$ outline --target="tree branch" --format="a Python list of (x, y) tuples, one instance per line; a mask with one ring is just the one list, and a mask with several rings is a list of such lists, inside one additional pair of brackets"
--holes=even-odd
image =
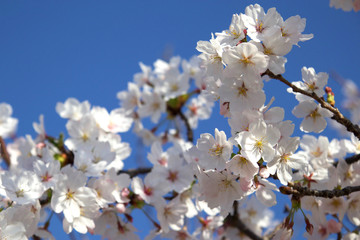
[(183, 120), (186, 127), (187, 134), (187, 138), (189, 142), (193, 142), (193, 132), (188, 121), (188, 120), (184, 114), (180, 111), (179, 110), (178, 114), (182, 120)]
[(280, 192), (287, 195), (294, 195), (299, 197), (308, 196), (312, 196), (326, 198), (332, 198), (337, 197), (346, 196), (354, 192), (360, 191), (360, 186), (349, 186), (341, 189), (327, 190), (319, 190), (309, 189), (308, 187), (304, 187), (290, 183), (288, 183), (288, 186), (284, 186), (280, 187)]
[(346, 158), (345, 157), (345, 162), (350, 165), (351, 164), (352, 164), (360, 160), (360, 154), (357, 154), (350, 157)]
[(249, 228), (238, 218), (232, 215), (229, 215), (226, 220), (229, 225), (238, 229), (240, 232), (244, 234), (251, 239), (256, 240), (263, 240), (263, 238), (262, 238), (257, 235)]
[(127, 174), (132, 178), (138, 175), (142, 174), (146, 174), (150, 172), (151, 172), (152, 168), (148, 167), (148, 168), (145, 167), (141, 168), (141, 167), (136, 169), (122, 170), (118, 171), (118, 175), (122, 173), (126, 173)]
[(350, 120), (343, 116), (341, 112), (336, 108), (332, 106), (328, 103), (322, 98), (318, 96), (314, 93), (310, 93), (304, 90), (297, 87), (284, 78), (281, 74), (276, 75), (268, 69), (261, 75), (267, 75), (271, 78), (276, 79), (282, 82), (291, 88), (295, 92), (300, 93), (309, 97), (310, 97), (318, 102), (321, 106), (321, 107), (326, 109), (333, 113), (333, 115), (331, 118), (338, 122), (340, 124), (344, 126), (347, 130), (348, 131), (352, 133), (360, 140), (360, 127), (357, 125), (352, 123)]
[(229, 214), (224, 221), (225, 224), (232, 227), (237, 228), (240, 232), (244, 234), (251, 239), (256, 240), (263, 240), (263, 238), (262, 238), (257, 235), (249, 228), (242, 222), (238, 215), (237, 209), (238, 203), (239, 202), (235, 201), (234, 202), (233, 206), (234, 212), (233, 214)]
[(7, 166), (10, 167), (11, 163), (10, 156), (7, 150), (6, 145), (4, 140), (0, 135), (0, 154), (1, 156), (4, 160)]

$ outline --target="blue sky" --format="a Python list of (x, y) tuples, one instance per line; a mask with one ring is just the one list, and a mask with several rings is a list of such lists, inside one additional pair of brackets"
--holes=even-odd
[[(294, 15), (299, 15), (307, 19), (306, 33), (314, 33), (314, 39), (300, 44), (300, 48), (294, 47), (289, 55), (284, 76), (290, 81), (300, 81), (302, 66), (314, 67), (317, 72), (326, 72), (335, 71), (344, 77), (359, 82), (360, 54), (360, 15), (353, 12), (348, 13), (330, 8), (328, 0), (317, 1), (311, 0), (291, 1), (287, 0), (266, 1), (228, 0), (224, 1), (200, 0), (108, 1), (81, 0), (77, 1), (13, 1), (8, 0), (0, 2), (0, 102), (6, 102), (12, 105), (15, 117), (19, 119), (18, 136), (29, 134), (34, 135), (31, 122), (38, 121), (39, 114), (44, 114), (47, 133), (56, 136), (65, 130), (65, 121), (54, 112), (56, 103), (74, 97), (82, 101), (87, 100), (93, 105), (102, 106), (110, 110), (119, 106), (115, 93), (126, 88), (128, 81), (132, 81), (133, 74), (140, 71), (138, 65), (140, 61), (148, 65), (165, 55), (178, 55), (187, 59), (199, 53), (195, 49), (197, 41), (210, 39), (212, 32), (219, 32), (228, 28), (233, 13), (244, 12), (245, 7), (250, 4), (259, 3), (266, 9), (275, 6), (284, 19)], [(276, 99), (274, 105), (286, 108), (286, 118), (298, 122), (291, 114), (292, 107), (297, 103), (294, 97), (286, 93), (286, 87), (274, 81), (265, 84), (268, 100), (274, 95)], [(213, 133), (215, 128), (228, 129), (227, 122), (214, 111), (213, 119), (207, 121), (195, 133), (195, 139), (203, 132)], [(336, 100), (340, 103), (340, 85), (330, 78), (329, 83), (336, 95)], [(129, 134), (125, 134), (123, 140), (132, 143), (137, 141)], [(330, 137), (334, 137), (334, 131), (329, 130)]]

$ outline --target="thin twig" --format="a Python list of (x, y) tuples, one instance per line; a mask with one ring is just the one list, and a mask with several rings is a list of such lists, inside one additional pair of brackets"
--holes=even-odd
[(345, 127), (348, 131), (352, 133), (360, 140), (360, 127), (357, 125), (352, 123), (350, 120), (343, 116), (343, 114), (336, 108), (332, 106), (328, 103), (322, 98), (318, 96), (314, 93), (310, 93), (304, 90), (297, 87), (284, 78), (281, 74), (276, 75), (272, 72), (270, 70), (266, 70), (262, 75), (267, 75), (271, 78), (276, 79), (282, 82), (291, 88), (295, 92), (297, 92), (307, 96), (310, 97), (318, 102), (321, 106), (321, 107), (326, 109), (333, 113), (332, 119), (333, 119)]
[(139, 168), (126, 170), (122, 170), (118, 171), (118, 175), (122, 173), (126, 173), (127, 174), (132, 178), (138, 175), (142, 174), (146, 174), (150, 172), (151, 172), (152, 168), (150, 167), (141, 167)]
[(183, 120), (186, 127), (187, 134), (187, 138), (189, 142), (193, 142), (193, 132), (186, 116), (180, 111), (179, 110), (178, 114), (182, 120)]
[(7, 166), (10, 167), (11, 163), (10, 156), (7, 150), (6, 145), (4, 140), (0, 135), (0, 152), (1, 156), (4, 160)]
[(288, 183), (288, 186), (284, 186), (280, 187), (280, 191), (284, 194), (290, 195), (294, 195), (299, 197), (308, 196), (312, 196), (326, 198), (332, 198), (337, 197), (346, 196), (354, 192), (360, 191), (360, 186), (349, 186), (341, 189), (327, 190), (321, 190), (309, 189), (308, 187), (304, 187), (290, 183)]

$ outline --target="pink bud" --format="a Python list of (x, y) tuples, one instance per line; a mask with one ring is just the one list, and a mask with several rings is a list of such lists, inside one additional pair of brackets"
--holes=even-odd
[(125, 204), (119, 203), (117, 204), (116, 205), (116, 209), (118, 213), (125, 213), (126, 209)]
[(130, 192), (128, 188), (124, 188), (121, 192), (121, 196), (124, 197), (128, 198), (130, 194)]
[(261, 168), (259, 172), (259, 174), (261, 177), (266, 179), (267, 178), (271, 175), (270, 174), (267, 168)]
[(353, 3), (354, 11), (356, 12), (360, 10), (360, 0), (355, 0)]
[(249, 191), (252, 188), (253, 184), (253, 183), (250, 179), (250, 181), (244, 178), (240, 178), (239, 182), (240, 182), (241, 189), (245, 192)]
[(332, 91), (333, 90), (329, 87), (325, 87), (325, 92), (327, 93), (331, 93)]
[(342, 224), (338, 222), (333, 219), (330, 219), (327, 223), (327, 227), (329, 231), (329, 232), (334, 233), (338, 233), (340, 232), (342, 228)]
[(312, 235), (314, 228), (314, 226), (310, 223), (311, 222), (307, 220), (306, 223), (306, 231), (311, 235)]
[(41, 149), (47, 146), (46, 145), (46, 144), (42, 142), (41, 142), (37, 144), (36, 143), (36, 148)]
[(133, 221), (133, 217), (131, 215), (124, 213), (126, 214), (124, 214), (127, 220), (132, 223)]
[(220, 115), (224, 115), (225, 116), (229, 114), (229, 102), (224, 102), (220, 104)]

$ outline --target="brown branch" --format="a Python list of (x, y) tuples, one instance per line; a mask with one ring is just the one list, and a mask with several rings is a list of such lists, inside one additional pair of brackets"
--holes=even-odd
[(151, 172), (152, 168), (148, 167), (149, 168), (144, 167), (140, 167), (140, 168), (125, 170), (122, 170), (118, 171), (118, 175), (122, 173), (126, 173), (127, 174), (132, 178), (138, 175), (142, 174), (146, 174), (150, 172)]
[(304, 90), (297, 87), (284, 78), (281, 74), (276, 75), (268, 69), (267, 71), (262, 74), (262, 76), (267, 75), (271, 78), (276, 79), (282, 82), (291, 88), (295, 92), (300, 93), (309, 97), (317, 101), (321, 106), (321, 107), (326, 109), (333, 113), (333, 115), (331, 118), (338, 122), (340, 124), (344, 126), (347, 130), (348, 131), (352, 133), (360, 140), (360, 127), (357, 125), (352, 123), (350, 120), (343, 116), (341, 112), (336, 108), (332, 106), (328, 103), (322, 98), (318, 96), (314, 93), (310, 93)]
[(309, 189), (308, 187), (304, 187), (290, 183), (288, 183), (288, 186), (283, 186), (279, 188), (281, 193), (288, 195), (294, 195), (298, 197), (308, 196), (312, 196), (326, 198), (332, 198), (337, 197), (346, 196), (354, 192), (360, 191), (360, 186), (349, 186), (341, 189), (327, 190), (321, 190)]
[(350, 157), (346, 158), (345, 157), (345, 162), (350, 165), (351, 164), (352, 164), (360, 160), (360, 154), (357, 154)]
[(229, 214), (224, 221), (224, 223), (228, 226), (230, 226), (236, 228), (242, 233), (244, 234), (251, 239), (256, 240), (264, 240), (252, 231), (249, 227), (245, 225), (239, 217), (238, 214), (237, 210), (238, 202), (236, 201), (235, 200), (233, 206), (234, 212), (233, 214)]
[(178, 113), (178, 114), (182, 120), (183, 120), (186, 127), (187, 134), (187, 138), (189, 142), (193, 142), (193, 132), (187, 118), (186, 117), (180, 110)]
[(251, 239), (256, 240), (263, 240), (263, 238), (262, 238), (257, 235), (241, 221), (239, 218), (232, 215), (229, 215), (226, 219), (226, 223), (230, 226), (237, 228), (240, 232), (244, 234)]
[(283, 222), (282, 222), (276, 226), (271, 232), (264, 236), (264, 240), (272, 239), (276, 234), (283, 226)]
[(0, 135), (0, 154), (3, 159), (8, 167), (10, 167), (11, 163), (10, 156), (7, 150), (6, 145), (4, 140)]

